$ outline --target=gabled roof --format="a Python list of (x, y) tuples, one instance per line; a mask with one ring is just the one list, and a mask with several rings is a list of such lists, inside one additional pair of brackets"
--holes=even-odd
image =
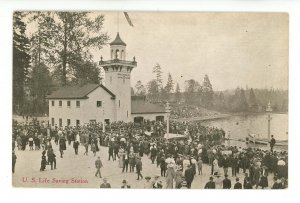
[(166, 113), (166, 111), (164, 107), (157, 104), (154, 104), (147, 101), (141, 100), (131, 100), (131, 114), (135, 114), (154, 113)]
[(115, 99), (115, 95), (109, 90), (104, 86), (101, 84), (84, 84), (86, 85), (67, 86), (62, 87), (56, 91), (55, 91), (50, 95), (47, 96), (47, 99), (86, 99), (88, 98), (87, 95), (99, 87), (103, 88), (106, 92), (110, 94), (112, 99)]
[(114, 41), (109, 44), (112, 45), (121, 45), (126, 46), (126, 43), (122, 41), (122, 40), (119, 35), (119, 32), (118, 32), (116, 37)]

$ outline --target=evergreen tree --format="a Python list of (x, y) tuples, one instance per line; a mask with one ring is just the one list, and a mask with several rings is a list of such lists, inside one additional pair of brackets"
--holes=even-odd
[(248, 110), (248, 105), (244, 89), (242, 87), (240, 94), (240, 101), (239, 106), (240, 104), (239, 108), (241, 112), (247, 112)]
[(52, 84), (50, 73), (47, 66), (42, 63), (36, 63), (32, 68), (29, 87), (30, 89), (31, 102), (29, 103), (32, 105), (30, 109), (31, 109), (32, 113), (44, 114), (48, 112), (47, 104), (46, 100), (46, 96), (50, 93)]
[(190, 79), (190, 80), (185, 81), (185, 101), (190, 104), (198, 104), (199, 102), (199, 100), (197, 96), (197, 93), (200, 87), (200, 84), (196, 81), (194, 79)]
[(168, 78), (167, 83), (165, 87), (165, 92), (168, 94), (172, 92), (173, 92), (174, 88), (174, 83), (172, 77), (170, 73), (168, 73)]
[(153, 67), (153, 71), (152, 71), (156, 76), (156, 84), (159, 91), (161, 90), (163, 86), (162, 85), (163, 81), (162, 80), (162, 69), (159, 63), (155, 63), (157, 64)]
[(249, 98), (249, 110), (254, 111), (252, 112), (256, 112), (258, 110), (258, 106), (255, 94), (252, 88), (250, 89)]
[(181, 94), (180, 90), (179, 83), (176, 84), (175, 97), (175, 98), (178, 103), (181, 99)]
[(148, 94), (151, 99), (151, 100), (158, 101), (159, 97), (159, 91), (158, 87), (157, 82), (156, 80), (152, 80), (147, 83), (147, 88)]
[[(25, 102), (25, 97), (26, 93), (25, 90), (28, 80), (28, 75), (30, 63), (30, 58), (29, 51), (30, 45), (29, 40), (25, 33), (26, 31), (26, 25), (23, 19), (25, 15), (21, 12), (14, 12), (13, 19), (13, 111), (15, 112), (19, 111), (24, 106)], [(23, 112), (18, 112), (21, 113)]]
[(211, 107), (213, 103), (213, 96), (214, 94), (212, 86), (209, 79), (208, 75), (205, 75), (202, 86), (202, 104), (206, 107)]
[(139, 82), (138, 80), (136, 86), (135, 84), (136, 91), (135, 95), (140, 96), (145, 96), (146, 92), (146, 90), (144, 86), (141, 81), (140, 79)]

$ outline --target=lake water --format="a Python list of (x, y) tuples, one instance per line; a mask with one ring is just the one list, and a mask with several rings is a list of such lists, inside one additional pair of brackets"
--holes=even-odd
[[(228, 135), (230, 132), (230, 137), (234, 139), (245, 139), (248, 133), (256, 134), (261, 138), (267, 138), (268, 125), (267, 114), (261, 114), (257, 115), (233, 116), (229, 117), (215, 120), (207, 121), (203, 121), (202, 124), (208, 126), (212, 126), (225, 129), (226, 134), (226, 138)], [(288, 140), (288, 114), (271, 114), (271, 126), (270, 130), (276, 140)], [(235, 142), (233, 140), (232, 144)]]

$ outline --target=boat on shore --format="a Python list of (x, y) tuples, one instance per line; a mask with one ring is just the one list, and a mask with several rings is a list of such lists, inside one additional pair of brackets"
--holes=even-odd
[[(248, 134), (246, 138), (246, 142), (257, 144), (265, 145), (269, 145), (270, 144), (270, 140), (266, 138), (260, 138), (255, 134)], [(288, 140), (276, 140), (275, 146), (288, 146)]]

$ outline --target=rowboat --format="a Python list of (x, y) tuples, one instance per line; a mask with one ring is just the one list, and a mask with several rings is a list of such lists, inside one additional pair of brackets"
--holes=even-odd
[[(260, 138), (255, 134), (248, 134), (246, 138), (246, 143), (248, 140), (248, 142), (257, 144), (268, 145), (270, 144), (270, 140), (266, 138)], [(275, 146), (288, 146), (288, 140), (276, 140)]]

